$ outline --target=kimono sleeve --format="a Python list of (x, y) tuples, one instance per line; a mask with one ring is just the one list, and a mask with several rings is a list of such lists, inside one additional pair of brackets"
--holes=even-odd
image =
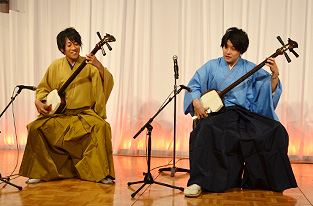
[(280, 80), (277, 86), (276, 90), (273, 94), (272, 92), (271, 79), (271, 75), (267, 72), (264, 70), (259, 70), (261, 71), (257, 73), (257, 75), (255, 79), (253, 93), (255, 94), (251, 105), (252, 105), (251, 110), (254, 112), (264, 115), (277, 121), (279, 121), (279, 120), (275, 112), (275, 108), (276, 108), (282, 92), (282, 86)]
[(193, 89), (193, 91), (191, 92), (185, 92), (184, 101), (184, 113), (187, 115), (189, 112), (193, 117), (194, 113), (192, 105), (193, 100), (197, 98), (200, 98), (202, 94), (210, 89), (209, 87), (210, 83), (213, 78), (214, 68), (217, 68), (213, 66), (217, 64), (215, 61), (211, 60), (204, 65), (199, 69), (196, 72), (190, 81), (187, 86)]

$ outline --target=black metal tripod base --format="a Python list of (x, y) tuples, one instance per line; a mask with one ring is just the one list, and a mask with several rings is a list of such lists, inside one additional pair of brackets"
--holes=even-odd
[(171, 167), (173, 168), (163, 168), (159, 169), (159, 172), (167, 171), (171, 171), (171, 177), (174, 177), (176, 171), (177, 172), (185, 172), (190, 173), (190, 170), (176, 167)]
[(6, 180), (1, 177), (1, 173), (0, 175), (0, 181), (4, 182), (10, 185), (19, 189), (20, 190), (22, 190), (22, 187), (21, 187), (9, 182), (9, 181)]
[(129, 182), (127, 183), (128, 185), (129, 186), (133, 184), (144, 183), (138, 190), (131, 194), (131, 197), (134, 198), (137, 193), (147, 184), (153, 184), (153, 183), (161, 185), (172, 188), (182, 190), (180, 191), (184, 191), (184, 188), (180, 187), (178, 187), (170, 185), (167, 184), (154, 181), (152, 176), (151, 173), (145, 173), (145, 177), (143, 181)]

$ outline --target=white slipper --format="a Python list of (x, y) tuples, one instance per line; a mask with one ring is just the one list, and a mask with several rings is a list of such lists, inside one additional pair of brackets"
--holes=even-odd
[(188, 186), (184, 191), (185, 196), (188, 197), (198, 197), (201, 193), (202, 191), (201, 186), (200, 186), (196, 184), (191, 184), (193, 185)]
[(31, 184), (33, 184), (43, 182), (43, 180), (31, 178), (29, 178), (26, 182), (26, 183)]
[(100, 183), (107, 184), (113, 184), (114, 183), (113, 179), (109, 178), (111, 177), (105, 177), (107, 178), (103, 178), (100, 182)]

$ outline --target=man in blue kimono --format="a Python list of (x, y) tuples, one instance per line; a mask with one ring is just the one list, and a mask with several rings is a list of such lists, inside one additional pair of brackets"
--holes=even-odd
[(278, 77), (279, 71), (274, 58), (268, 58), (266, 65), (271, 69), (272, 75), (262, 69), (254, 73), (223, 96), (224, 108), (216, 112), (207, 113), (208, 108), (204, 108), (199, 99), (203, 93), (213, 89), (220, 92), (237, 80), (256, 66), (256, 65), (240, 57), (247, 50), (249, 43), (248, 36), (243, 30), (233, 27), (228, 29), (222, 39), (221, 44), (223, 51), (223, 57), (209, 61), (198, 70), (190, 81), (188, 85), (194, 91), (185, 94), (184, 105), (185, 114), (189, 113), (199, 119), (197, 124), (190, 136), (190, 178), (184, 193), (187, 197), (195, 197), (201, 194), (202, 189), (211, 192), (223, 192), (229, 188), (235, 187), (253, 189), (262, 189), (276, 191), (280, 191), (297, 186), (287, 153), (288, 149), (288, 134), (276, 115), (275, 110), (282, 91), (282, 87)]

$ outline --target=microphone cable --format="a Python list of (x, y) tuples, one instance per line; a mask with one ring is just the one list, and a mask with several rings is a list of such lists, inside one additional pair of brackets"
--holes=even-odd
[[(16, 163), (14, 168), (11, 174), (4, 179), (7, 179), (9, 182), (18, 165), (20, 152), (20, 148), (17, 135), (16, 123), (15, 122), (14, 107), (14, 102), (12, 102), (12, 109), (13, 123), (14, 127), (15, 139), (16, 143), (17, 155)], [(14, 95), (14, 93), (17, 87), (15, 87), (12, 93), (11, 99), (13, 99)]]

